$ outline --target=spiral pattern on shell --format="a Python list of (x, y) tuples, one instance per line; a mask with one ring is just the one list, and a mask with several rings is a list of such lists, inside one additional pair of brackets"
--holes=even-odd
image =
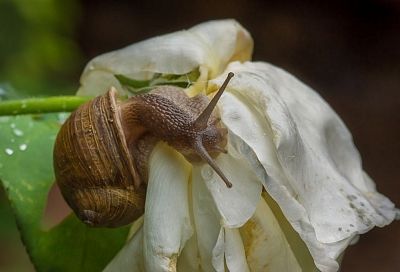
[(100, 96), (81, 106), (70, 116), (62, 127), (57, 137), (54, 152), (54, 167), (57, 182), (65, 199), (80, 219), (87, 224), (93, 226), (115, 227), (127, 224), (139, 217), (144, 212), (145, 192), (145, 184), (140, 182), (140, 178), (129, 150), (121, 123), (120, 114), (116, 100), (115, 90), (111, 89), (106, 95)]

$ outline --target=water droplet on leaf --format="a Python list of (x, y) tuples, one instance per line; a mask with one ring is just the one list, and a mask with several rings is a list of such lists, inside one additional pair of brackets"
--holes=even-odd
[(15, 128), (13, 131), (13, 133), (17, 136), (23, 136), (23, 134), (24, 134), (22, 130), (18, 129)]
[(10, 148), (6, 148), (5, 151), (6, 154), (8, 155), (12, 155), (14, 152), (15, 151)]
[(19, 150), (24, 151), (26, 150), (28, 146), (26, 145), (28, 144), (22, 144), (19, 146)]

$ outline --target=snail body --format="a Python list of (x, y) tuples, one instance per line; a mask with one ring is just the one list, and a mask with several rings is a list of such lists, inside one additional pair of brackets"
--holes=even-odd
[(116, 90), (112, 88), (106, 93), (80, 106), (65, 122), (58, 133), (54, 149), (54, 166), (56, 179), (63, 196), (80, 220), (90, 226), (99, 227), (118, 227), (132, 222), (143, 214), (146, 194), (148, 160), (155, 143), (160, 140), (165, 141), (192, 162), (206, 161), (220, 176), (229, 188), (230, 183), (212, 158), (225, 150), (227, 130), (220, 123), (217, 113), (213, 113), (216, 103), (233, 74), (230, 73), (220, 90), (210, 103), (205, 95), (189, 98), (180, 87), (161, 86), (146, 94), (134, 96), (124, 101), (118, 101), (116, 94)]

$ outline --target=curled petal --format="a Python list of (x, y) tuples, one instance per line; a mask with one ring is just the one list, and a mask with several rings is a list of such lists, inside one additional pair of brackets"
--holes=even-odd
[(203, 271), (221, 271), (220, 258), (218, 255), (219, 250), (215, 249), (216, 245), (222, 243), (217, 243), (217, 240), (221, 240), (220, 236), (221, 226), (219, 213), (215, 205), (212, 197), (200, 175), (193, 174), (192, 179), (193, 218), (194, 217), (195, 230), (197, 237), (197, 244), (199, 253), (200, 265)]
[(212, 251), (212, 263), (214, 268), (216, 272), (225, 272), (225, 232), (223, 227), (221, 227), (220, 230), (218, 238), (214, 247)]
[[(202, 178), (198, 175), (194, 174), (193, 179), (193, 211), (196, 230), (196, 234), (198, 245), (201, 271), (213, 271), (222, 272), (226, 271), (225, 266), (231, 271), (248, 271), (247, 263), (242, 241), (238, 229), (232, 229), (222, 226), (223, 221), (221, 221), (218, 209), (214, 203), (213, 199)], [(195, 262), (195, 257), (192, 261)]]
[(194, 233), (191, 238), (187, 241), (181, 253), (178, 258), (177, 269), (177, 271), (184, 271), (201, 272), (200, 262), (199, 257), (199, 252), (197, 244), (197, 237), (196, 233)]
[(190, 170), (190, 166), (180, 154), (165, 144), (159, 143), (155, 148), (150, 158), (149, 177), (143, 229), (144, 241), (143, 246), (146, 271), (176, 271), (176, 266), (178, 257), (186, 242), (192, 236), (193, 232), (190, 220), (188, 197), (188, 185)]
[[(222, 119), (232, 132), (244, 140), (256, 157), (253, 164), (259, 172), (259, 162), (267, 173), (258, 176), (263, 180), (264, 187), (279, 205), (293, 227), (307, 244), (319, 268), (324, 271), (335, 271), (338, 266), (335, 260), (354, 237), (369, 230), (374, 226), (383, 226), (390, 223), (395, 217), (396, 211), (393, 204), (386, 198), (378, 193), (362, 171), (360, 157), (353, 143), (349, 132), (335, 112), (312, 90), (284, 71), (264, 63), (246, 63), (242, 64), (235, 62), (226, 69), (237, 74), (229, 86), (229, 92), (222, 97)], [(213, 84), (220, 85), (226, 75), (221, 75)], [(251, 151), (247, 154), (251, 157)]]
[(97, 95), (106, 91), (112, 86), (120, 89), (120, 83), (114, 78), (114, 74), (120, 74), (138, 79), (149, 79), (154, 73), (177, 74), (184, 74), (200, 67), (204, 68), (202, 72), (207, 73), (210, 78), (214, 77), (223, 71), (229, 62), (237, 60), (241, 61), (250, 60), (253, 47), (253, 42), (248, 32), (236, 20), (221, 20), (203, 23), (189, 29), (149, 39), (112, 52), (101, 55), (95, 58), (88, 63), (81, 77), (81, 87), (78, 93), (82, 95)]
[(222, 218), (222, 224), (227, 227), (240, 227), (251, 217), (255, 210), (261, 195), (262, 186), (258, 178), (255, 174), (246, 160), (234, 146), (228, 144), (228, 154), (221, 154), (215, 159), (217, 164), (232, 184), (232, 188), (227, 188), (220, 178), (209, 165), (205, 164), (199, 165), (194, 165), (193, 170), (193, 175), (196, 179), (200, 178), (208, 188), (211, 194), (219, 212)]
[[(230, 272), (250, 272), (247, 262), (244, 248), (242, 239), (238, 229), (224, 228), (225, 232), (225, 255), (226, 263), (227, 267)], [(261, 250), (268, 250), (268, 248), (264, 248)], [(276, 271), (282, 271), (281, 269)], [(270, 270), (273, 271), (275, 270)]]
[[(263, 198), (259, 203), (256, 211), (253, 217), (241, 228), (240, 232), (244, 241), (247, 259), (251, 271), (267, 271), (265, 270), (287, 272), (302, 271), (302, 270), (285, 236), (277, 219)], [(305, 247), (299, 250), (305, 251), (308, 249), (304, 246)], [(307, 272), (311, 270), (303, 270)]]

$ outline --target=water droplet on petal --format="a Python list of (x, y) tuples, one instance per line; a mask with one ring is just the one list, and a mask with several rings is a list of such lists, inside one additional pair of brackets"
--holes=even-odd
[(208, 165), (207, 164), (202, 167), (201, 172), (202, 177), (206, 180), (208, 180), (212, 179), (214, 172), (212, 168)]
[(24, 151), (26, 150), (28, 146), (26, 145), (28, 144), (23, 144), (19, 145), (19, 150)]
[(15, 151), (10, 148), (6, 148), (5, 151), (6, 154), (8, 155), (12, 155), (14, 152)]

